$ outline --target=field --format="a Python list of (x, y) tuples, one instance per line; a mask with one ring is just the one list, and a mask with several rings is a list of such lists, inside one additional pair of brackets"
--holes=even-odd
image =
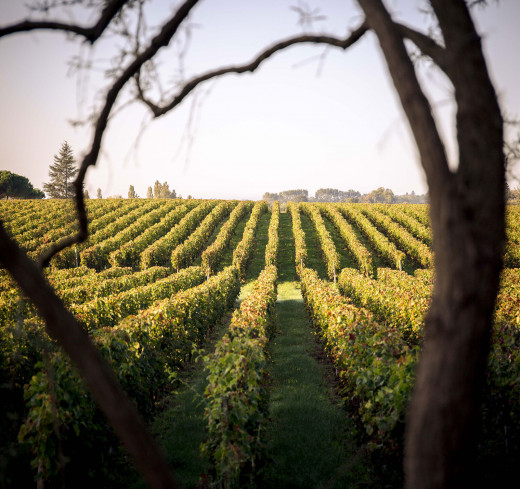
[[(431, 230), (426, 206), (414, 205), (289, 203), (282, 213), (278, 203), (204, 200), (106, 199), (88, 201), (90, 239), (55, 256), (45, 274), (59, 296), (84, 326), (159, 439), (182, 486), (323, 487), (378, 487), (383, 476), (386, 486), (399, 485), (406, 406), (411, 390), (434, 278)], [(36, 477), (44, 487), (86, 487), (98, 482), (103, 487), (140, 487), (117, 442), (65, 355), (45, 333), (45, 326), (30, 303), (23, 298), (5, 270), (0, 270), (0, 460), (2, 477), (0, 487), (34, 487)], [(479, 447), (483, 480), (496, 483), (499, 476), (506, 480), (520, 451), (520, 210), (511, 206), (507, 216), (508, 237), (489, 362)], [(72, 203), (60, 200), (34, 201), (1, 201), (0, 216), (9, 232), (34, 260), (52, 243), (76, 230)]]

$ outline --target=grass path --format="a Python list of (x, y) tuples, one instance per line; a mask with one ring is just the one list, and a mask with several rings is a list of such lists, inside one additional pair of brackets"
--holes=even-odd
[[(280, 214), (280, 248), (279, 259), (280, 281), (278, 286), (277, 319), (278, 335), (270, 342), (272, 390), (270, 408), (272, 422), (268, 432), (268, 448), (269, 458), (258, 479), (257, 487), (265, 488), (343, 488), (364, 487), (372, 479), (367, 468), (368, 464), (356, 451), (354, 440), (354, 426), (345, 413), (333, 391), (330, 368), (327, 363), (319, 360), (320, 350), (312, 333), (311, 325), (305, 310), (301, 293), (294, 269), (294, 248), (289, 214)], [(310, 235), (308, 245), (316, 244)], [(318, 254), (312, 254), (318, 262)]]

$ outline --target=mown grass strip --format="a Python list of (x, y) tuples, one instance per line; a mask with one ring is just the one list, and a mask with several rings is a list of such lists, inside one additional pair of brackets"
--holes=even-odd
[(271, 372), (272, 384), (270, 412), (273, 421), (268, 431), (268, 452), (270, 456), (259, 478), (257, 488), (352, 488), (370, 484), (371, 478), (364, 455), (356, 453), (353, 422), (346, 416), (327, 379), (331, 374), (326, 365), (314, 357), (319, 350), (311, 331), (310, 321), (306, 315), (298, 282), (283, 282), (278, 285), (277, 324), (281, 334), (271, 341)]
[[(270, 342), (270, 351), (272, 363), (270, 371), (272, 385), (270, 411), (272, 422), (268, 429), (268, 459), (257, 480), (257, 488), (339, 488), (370, 487), (373, 481), (365, 455), (355, 449), (353, 422), (347, 416), (333, 392), (332, 374), (325, 363), (318, 360), (321, 350), (313, 336), (311, 324), (305, 311), (294, 264), (295, 254), (291, 216), (283, 212), (280, 216), (279, 276), (276, 327), (279, 335)], [(327, 274), (322, 262), (323, 274)], [(316, 236), (314, 244), (318, 246)]]

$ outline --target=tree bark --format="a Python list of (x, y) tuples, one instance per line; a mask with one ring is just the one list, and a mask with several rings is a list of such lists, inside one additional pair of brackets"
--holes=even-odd
[(492, 315), (498, 289), (504, 235), (504, 167), (502, 120), (494, 89), (489, 78), (479, 39), (464, 0), (431, 0), (444, 36), (446, 73), (454, 85), (457, 108), (457, 139), (459, 150), (459, 165), (455, 173), (449, 171), (437, 130), (432, 134), (429, 108), (422, 95), (399, 32), (380, 0), (358, 0), (367, 15), (369, 26), (378, 36), (390, 72), (416, 141), (429, 184), (436, 277), (431, 307), (425, 323), (425, 337), (412, 401), (408, 416), (405, 455), (405, 476), (408, 489), (475, 487), (475, 440), (479, 427), (480, 402), (492, 325)]

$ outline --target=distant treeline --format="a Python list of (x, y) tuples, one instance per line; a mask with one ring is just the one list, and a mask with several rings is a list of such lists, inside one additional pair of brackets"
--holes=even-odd
[(391, 189), (386, 189), (381, 187), (366, 194), (362, 194), (352, 189), (345, 191), (329, 188), (322, 188), (317, 190), (314, 197), (310, 196), (307, 190), (301, 189), (283, 191), (278, 193), (274, 193), (266, 192), (261, 199), (271, 202), (278, 201), (282, 204), (290, 201), (297, 202), (331, 202), (362, 203), (386, 203), (390, 204), (401, 203), (423, 204), (428, 203), (428, 194), (418, 195), (413, 191), (404, 195), (395, 195)]

